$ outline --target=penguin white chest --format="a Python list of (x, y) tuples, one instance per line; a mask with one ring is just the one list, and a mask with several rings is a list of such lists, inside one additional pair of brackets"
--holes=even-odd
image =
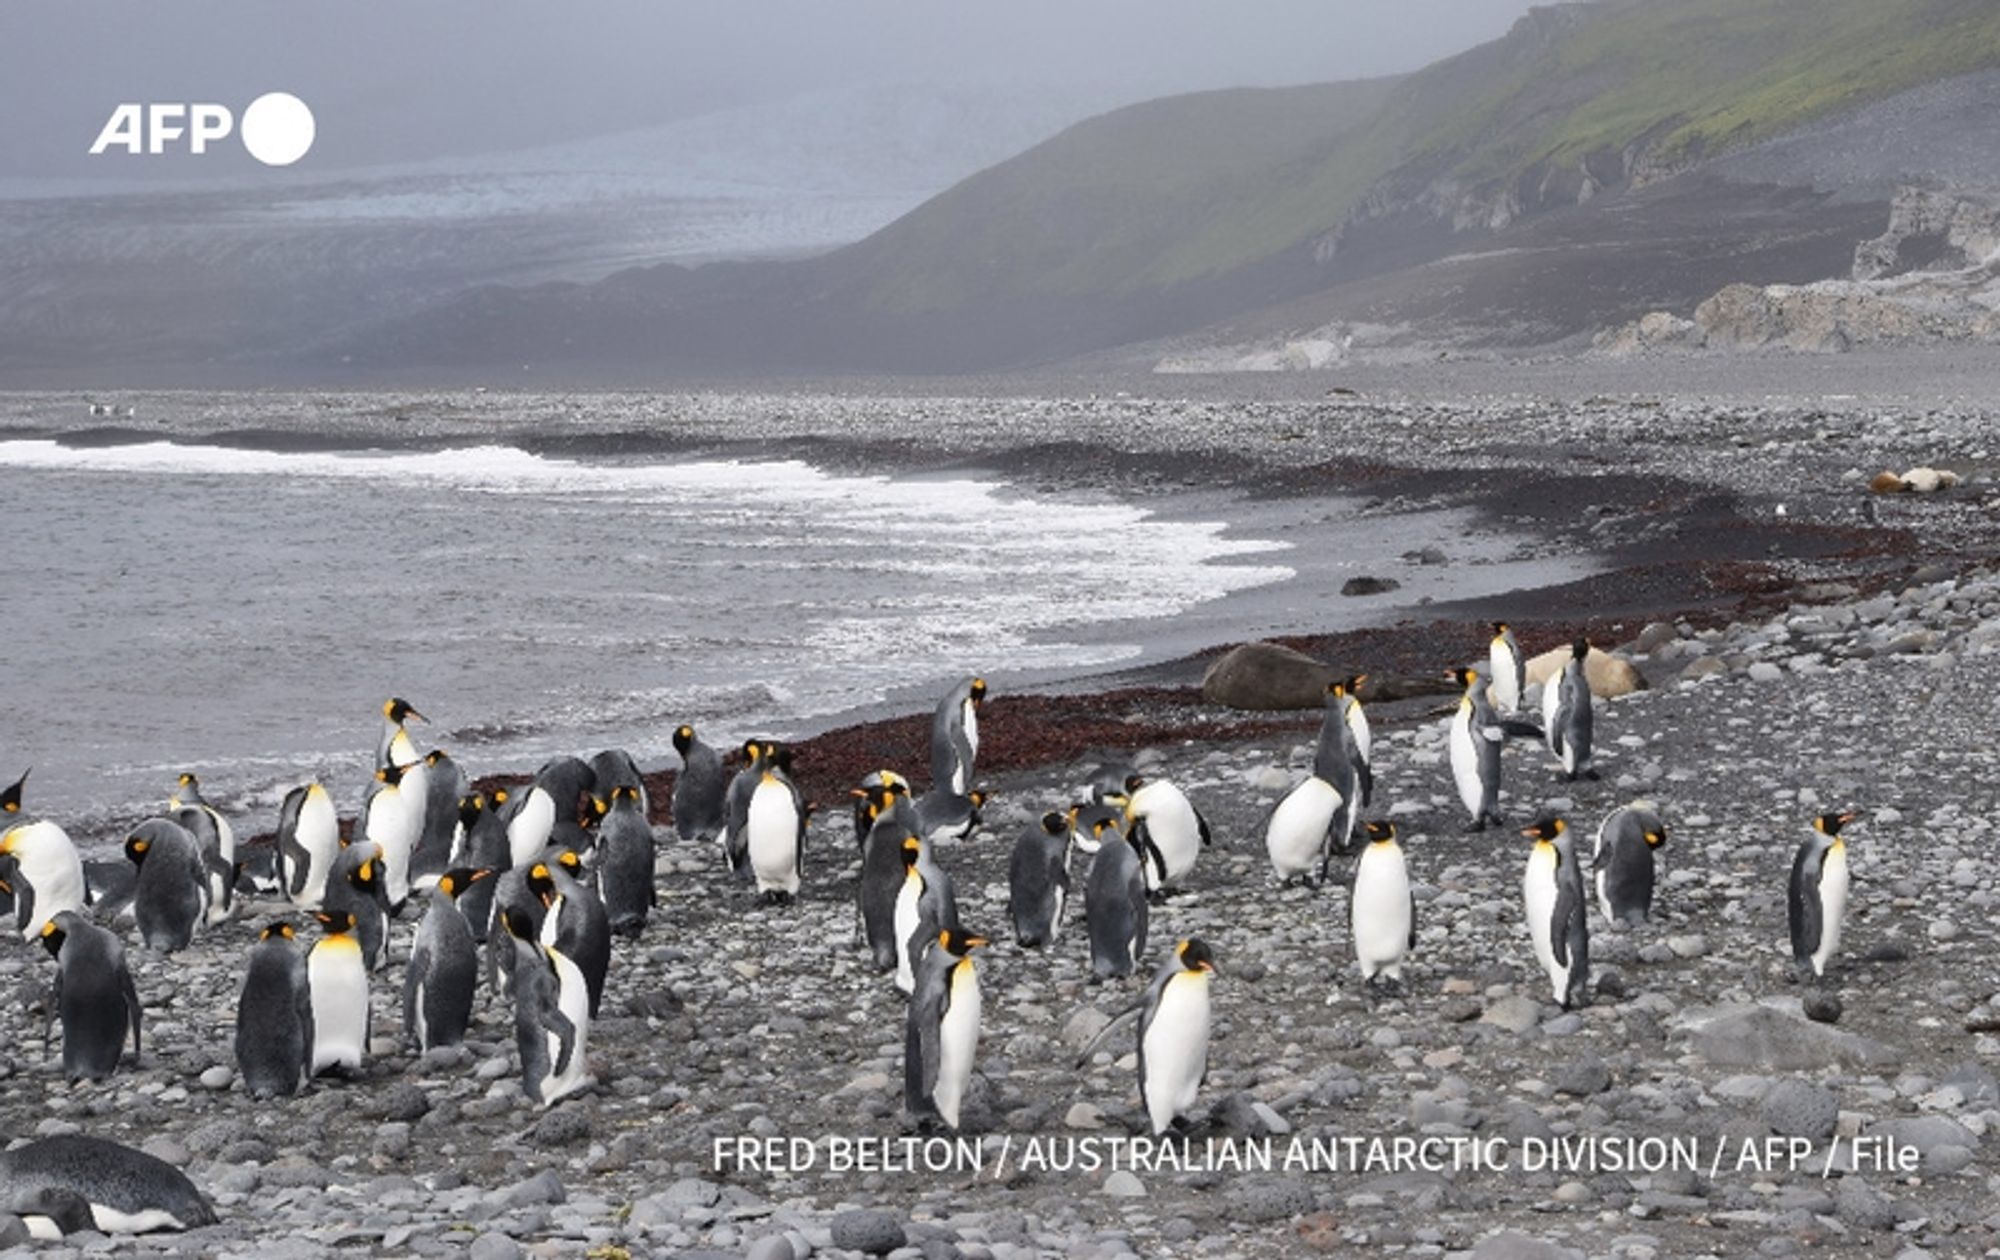
[(949, 1001), (943, 1014), (939, 1031), (939, 1071), (933, 1094), (933, 1101), (941, 1118), (955, 1130), (959, 1125), (960, 1110), (969, 1080), (979, 1038), (982, 1001), (976, 968), (969, 958), (954, 964), (951, 976)]
[(795, 895), (800, 885), (798, 870), (798, 815), (791, 791), (776, 779), (767, 777), (755, 789), (748, 808), (746, 829), (749, 859), (760, 891), (777, 891)]
[(1536, 957), (1550, 979), (1559, 1002), (1567, 991), (1568, 967), (1557, 962), (1553, 942), (1553, 918), (1558, 895), (1557, 881), (1558, 869), (1557, 854), (1553, 844), (1537, 843), (1530, 855), (1524, 875), (1522, 888), (1524, 912)]
[(545, 1031), (551, 1072), (542, 1085), (542, 1101), (545, 1106), (581, 1089), (588, 1081), (585, 1071), (585, 1054), (589, 1021), (587, 984), (578, 966), (562, 952), (551, 949), (547, 952), (555, 969), (559, 985), (557, 1006), (575, 1031), (568, 1062), (562, 1062), (562, 1037), (555, 1031)]
[(20, 876), (33, 888), (33, 920), (21, 925), (24, 940), (37, 940), (46, 922), (62, 910), (83, 910), (85, 885), (81, 859), (66, 832), (54, 822), (40, 821), (15, 827), (5, 833), (6, 852), (17, 861)]
[(1510, 714), (1518, 711), (1520, 699), (1515, 658), (1505, 641), (1496, 638), (1489, 647), (1489, 659), (1491, 695), (1495, 705), (1501, 712)]
[(1371, 979), (1379, 972), (1385, 972), (1392, 979), (1400, 978), (1401, 964), (1412, 928), (1410, 889), (1405, 859), (1400, 846), (1392, 842), (1370, 843), (1357, 862), (1352, 894), (1351, 921), (1356, 955), (1364, 979)]
[(1365, 712), (1359, 704), (1350, 697), (1344, 715), (1349, 730), (1362, 761), (1372, 763), (1372, 732)]
[(330, 796), (315, 786), (307, 795), (301, 806), (294, 839), (307, 856), (307, 872), (296, 901), (301, 907), (312, 909), (322, 904), (329, 874), (339, 850), (337, 815)]
[(1295, 788), (1276, 806), (1267, 828), (1267, 850), (1275, 873), (1282, 880), (1309, 873), (1318, 863), (1335, 816), (1342, 802), (1341, 793), (1323, 779), (1313, 775)]
[(1135, 816), (1143, 817), (1153, 844), (1158, 850), (1165, 869), (1164, 880), (1149, 863), (1147, 872), (1149, 888), (1157, 883), (1174, 884), (1192, 869), (1200, 853), (1200, 824), (1192, 805), (1179, 788), (1170, 783), (1156, 782), (1145, 786), (1131, 800)]
[(548, 843), (553, 831), (556, 815), (555, 800), (543, 789), (536, 787), (530, 789), (526, 800), (507, 826), (511, 864), (516, 870), (530, 866)]
[(1144, 1093), (1148, 1114), (1156, 1135), (1166, 1132), (1175, 1117), (1186, 1114), (1194, 1103), (1205, 1071), (1210, 1029), (1210, 1005), (1207, 973), (1190, 971), (1176, 974), (1163, 987), (1158, 1005), (1144, 1031), (1142, 1043), (1145, 1063)]
[(920, 876), (912, 871), (907, 874), (897, 896), (894, 913), (894, 928), (897, 963), (896, 984), (904, 993), (913, 993), (915, 988), (912, 938), (918, 925), (923, 884)]
[(1822, 926), (1820, 946), (1812, 956), (1815, 975), (1823, 974), (1825, 965), (1838, 949), (1849, 891), (1849, 873), (1845, 844), (1836, 844), (1828, 852), (1822, 864), (1819, 885)]
[(377, 793), (369, 802), (366, 838), (381, 846), (384, 881), (392, 904), (400, 903), (407, 897), (410, 856), (416, 839), (415, 819), (409, 806), (410, 798), (400, 786), (390, 786)]
[(350, 937), (330, 937), (314, 946), (307, 961), (314, 1026), (312, 1069), (314, 1075), (332, 1066), (360, 1068), (365, 1053), (369, 1022), (367, 973), (358, 943)]
[(1473, 712), (1470, 704), (1463, 704), (1451, 720), (1449, 728), (1449, 757), (1456, 785), (1463, 806), (1475, 819), (1480, 816), (1483, 790), (1473, 729)]

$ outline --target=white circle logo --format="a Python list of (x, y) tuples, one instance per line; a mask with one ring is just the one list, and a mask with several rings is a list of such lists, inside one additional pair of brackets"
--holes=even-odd
[(267, 166), (289, 166), (305, 155), (313, 143), (316, 132), (315, 120), (309, 107), (298, 97), (286, 92), (271, 92), (256, 98), (243, 112), (240, 122), (240, 138), (251, 156)]

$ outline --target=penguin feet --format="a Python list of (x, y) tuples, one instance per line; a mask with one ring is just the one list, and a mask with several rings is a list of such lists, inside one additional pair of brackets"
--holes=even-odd
[(1484, 832), (1488, 825), (1486, 819), (1482, 817), (1467, 824), (1462, 830), (1462, 834), (1478, 834)]

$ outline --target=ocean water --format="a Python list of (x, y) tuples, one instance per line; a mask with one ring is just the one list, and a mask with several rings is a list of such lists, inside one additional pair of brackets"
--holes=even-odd
[(676, 459), (569, 461), (500, 445), (424, 451), (282, 451), (148, 441), (103, 446), (0, 440), (0, 507), (7, 521), (0, 590), (7, 677), (0, 684), (0, 782), (32, 764), (28, 808), (87, 834), (145, 817), (188, 769), (256, 831), (272, 825), (282, 792), (312, 776), (327, 782), (344, 812), (360, 803), (386, 697), (405, 696), (432, 721), (416, 730), (420, 747), (445, 746), (471, 774), (531, 769), (552, 755), (626, 746), (647, 766), (671, 764), (670, 731), (689, 720), (719, 743), (762, 732), (795, 736), (830, 716), (892, 699), (918, 706), (968, 672), (995, 679), (1061, 676), (1138, 660), (1163, 618), (1292, 576), (1286, 540), (1236, 537), (1218, 520), (1167, 519), (1136, 505), (1038, 495), (998, 479), (840, 475), (799, 462)]

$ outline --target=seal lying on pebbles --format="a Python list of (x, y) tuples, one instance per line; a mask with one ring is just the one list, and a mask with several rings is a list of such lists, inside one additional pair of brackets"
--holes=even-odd
[[(103, 1139), (82, 1135), (67, 1135), (40, 1140), (0, 1154), (0, 1203), (30, 1216), (41, 1215), (31, 1207), (40, 1192), (51, 1189), (76, 1193), (88, 1205), (95, 1229), (108, 1233), (135, 1233), (196, 1228), (218, 1223), (211, 1203), (180, 1170), (144, 1152)], [(32, 1222), (31, 1228), (48, 1229)]]

